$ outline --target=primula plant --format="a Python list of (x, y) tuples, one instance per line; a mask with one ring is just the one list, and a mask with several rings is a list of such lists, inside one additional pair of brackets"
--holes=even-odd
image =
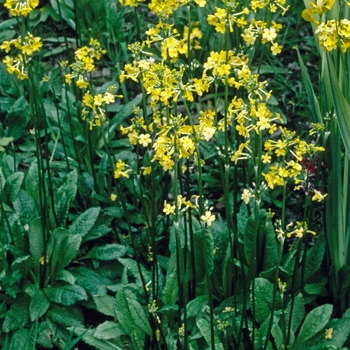
[[(348, 237), (347, 220), (349, 216), (347, 196), (349, 141), (347, 94), (348, 6), (339, 0), (306, 2), (304, 11), (291, 0), (212, 1), (200, 0), (154, 0), (52, 1), (41, 4), (37, 1), (6, 0), (2, 11), (0, 85), (0, 283), (1, 293), (0, 342), (2, 349), (252, 349), (257, 350), (348, 349), (350, 331)], [(304, 105), (305, 114), (311, 109), (314, 119), (289, 118), (279, 84), (283, 73), (290, 79), (302, 80), (311, 105)], [(318, 87), (312, 84), (303, 60), (306, 45), (317, 45), (320, 54), (321, 80)], [(300, 76), (291, 78), (287, 70), (276, 68), (286, 62), (286, 48), (300, 65)], [(307, 30), (310, 21), (316, 40), (308, 33), (308, 42), (297, 33)], [(286, 38), (294, 32), (295, 51)], [(304, 23), (292, 31), (290, 23)], [(320, 93), (324, 106), (317, 99), (315, 90)]]

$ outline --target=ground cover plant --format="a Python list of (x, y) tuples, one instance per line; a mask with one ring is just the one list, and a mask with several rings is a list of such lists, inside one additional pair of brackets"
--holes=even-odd
[(350, 348), (349, 161), (350, 148), (349, 65), (350, 26), (348, 2), (337, 0), (300, 1), (274, 0), (211, 1), (201, 0), (102, 0), (98, 1), (76, 0), (7, 0), (1, 2), (0, 45), (1, 52), (0, 79), (0, 343), (2, 349), (278, 349), (346, 349)]

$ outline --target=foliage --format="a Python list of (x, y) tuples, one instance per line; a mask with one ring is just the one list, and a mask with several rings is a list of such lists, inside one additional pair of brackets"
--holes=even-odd
[[(343, 54), (322, 55), (322, 80), (319, 91), (315, 90), (300, 52), (307, 52), (303, 37), (297, 38), (300, 22), (290, 9), (295, 5), (282, 0), (260, 1), (153, 0), (148, 2), (132, 0), (111, 1), (53, 0), (47, 2), (6, 0), (2, 12), (1, 35), (3, 58), (0, 68), (0, 279), (1, 295), (0, 342), (3, 349), (70, 349), (91, 347), (97, 349), (328, 349), (349, 347), (350, 313), (346, 300), (349, 285), (348, 252), (348, 202), (341, 192), (347, 193), (348, 169), (348, 81), (339, 79), (348, 70)], [(324, 26), (338, 30), (340, 50), (347, 51), (347, 20), (335, 17), (324, 23), (327, 11), (344, 11), (338, 1), (308, 3), (302, 17), (313, 23), (320, 50), (339, 50), (334, 36), (324, 38)], [(303, 109), (299, 120), (290, 122), (291, 109), (284, 105), (290, 87), (302, 78), (315, 122), (306, 119), (305, 95), (293, 95), (295, 108)], [(297, 79), (282, 67), (288, 56), (283, 50), (300, 42), (293, 59), (299, 59), (301, 74)], [(327, 265), (328, 251), (332, 260), (332, 270)], [(328, 120), (329, 112), (334, 110), (337, 116)], [(335, 224), (337, 236), (330, 239)], [(323, 106), (317, 96), (325, 97)], [(340, 250), (343, 260), (335, 258)]]

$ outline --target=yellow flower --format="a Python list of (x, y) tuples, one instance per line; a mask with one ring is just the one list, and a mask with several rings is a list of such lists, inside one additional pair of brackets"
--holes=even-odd
[(245, 204), (248, 204), (250, 200), (250, 198), (253, 198), (254, 196), (251, 192), (250, 190), (246, 189), (244, 189), (242, 195), (241, 194), (241, 199), (243, 200)]
[(84, 81), (83, 77), (80, 75), (78, 80), (77, 80), (76, 84), (80, 89), (87, 88), (89, 84), (87, 83), (89, 82)]
[(141, 174), (145, 175), (143, 176), (151, 174), (152, 170), (152, 167), (150, 166), (146, 167), (143, 168), (143, 173)]
[(316, 201), (320, 202), (324, 200), (327, 195), (327, 194), (322, 195), (321, 192), (320, 192), (316, 190), (314, 190), (314, 196), (312, 197), (312, 201)]
[(175, 212), (175, 206), (170, 204), (165, 200), (164, 202), (164, 206), (163, 211), (166, 215), (174, 214)]
[(147, 147), (151, 142), (152, 144), (152, 140), (149, 134), (141, 134), (140, 136), (139, 134), (138, 143), (140, 144), (144, 147)]
[(325, 332), (325, 339), (332, 339), (333, 337), (333, 328), (328, 328), (330, 329), (326, 329)]
[(112, 201), (116, 201), (117, 197), (117, 195), (113, 193), (111, 193), (110, 196), (110, 200)]
[(211, 211), (206, 211), (204, 216), (203, 214), (201, 217), (201, 219), (202, 221), (209, 226), (211, 226), (212, 222), (215, 221), (215, 216), (211, 214)]

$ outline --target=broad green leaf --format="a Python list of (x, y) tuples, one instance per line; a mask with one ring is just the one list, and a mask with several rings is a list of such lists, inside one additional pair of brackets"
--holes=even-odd
[(70, 207), (76, 195), (77, 189), (77, 183), (78, 177), (77, 172), (78, 171), (74, 170), (67, 174), (65, 181), (60, 187), (57, 192), (55, 199), (55, 204), (56, 202), (55, 208), (56, 216), (58, 217), (58, 221), (60, 225), (65, 226), (65, 221)]
[(311, 277), (314, 273), (318, 271), (322, 263), (324, 257), (325, 251), (325, 239), (323, 235), (320, 235), (317, 239), (315, 245), (311, 248), (307, 254), (307, 256), (305, 268), (305, 280), (306, 280)]
[(284, 342), (283, 335), (282, 331), (279, 325), (277, 324), (271, 331), (271, 333), (274, 339), (274, 341), (276, 345), (277, 349), (282, 349), (283, 347)]
[(72, 306), (68, 307), (55, 304), (51, 304), (47, 312), (47, 316), (53, 321), (58, 324), (62, 325), (66, 327), (78, 327), (84, 325), (84, 318), (82, 313), (78, 307)]
[(278, 245), (276, 237), (276, 232), (275, 232), (273, 224), (271, 220), (268, 220), (266, 224), (266, 229), (265, 242), (264, 249), (263, 264), (262, 271), (266, 271), (276, 266), (278, 254)]
[(18, 213), (15, 213), (9, 217), (9, 221), (11, 228), (13, 241), (13, 245), (20, 251), (22, 255), (24, 255), (28, 254), (28, 241), (26, 236), (25, 238), (25, 233), (24, 228), (20, 221)]
[(29, 320), (29, 299), (30, 299), (28, 295), (23, 295), (15, 300), (11, 306), (10, 310), (6, 314), (2, 327), (3, 332), (7, 333), (7, 332), (21, 328), (25, 326)]
[(111, 296), (107, 295), (103, 295), (99, 296), (93, 296), (93, 299), (96, 305), (97, 310), (103, 314), (109, 316), (115, 317), (114, 306), (115, 298)]
[(51, 303), (49, 299), (46, 296), (43, 291), (38, 291), (31, 299), (29, 306), (29, 309), (30, 319), (32, 322), (38, 319), (45, 314), (49, 307)]
[(25, 189), (34, 200), (38, 209), (40, 207), (39, 188), (39, 181), (38, 166), (36, 161), (33, 161), (30, 165), (26, 173), (24, 181), (25, 187)]
[(113, 340), (103, 340), (97, 339), (94, 335), (94, 330), (90, 329), (86, 329), (82, 327), (71, 327), (67, 329), (74, 332), (74, 334), (78, 335), (84, 334), (82, 340), (87, 344), (99, 350), (123, 350), (126, 348), (125, 347), (121, 342), (117, 343)]
[(129, 301), (129, 309), (132, 316), (136, 325), (146, 333), (150, 336), (152, 335), (152, 330), (151, 328), (145, 312), (141, 305), (137, 300), (132, 299), (130, 300)]
[(77, 285), (67, 285), (59, 287), (48, 287), (43, 289), (47, 297), (52, 301), (56, 303), (61, 304), (66, 306), (75, 304), (77, 301), (86, 300), (88, 299), (87, 295), (84, 289)]
[(76, 279), (76, 283), (84, 288), (90, 295), (95, 296), (103, 295), (107, 294), (107, 290), (106, 285), (110, 285), (113, 283), (108, 279), (103, 277), (99, 274), (93, 270), (83, 266), (76, 268), (71, 268), (70, 271)]
[(273, 298), (273, 294), (274, 288), (272, 283), (267, 280), (263, 278), (257, 278), (252, 282), (256, 284), (255, 285), (255, 315), (254, 315), (257, 322), (261, 324), (270, 316), (271, 312)]
[[(133, 277), (137, 280), (139, 285), (141, 285), (141, 279), (139, 270), (137, 266), (137, 262), (135, 260), (127, 258), (119, 258), (118, 261), (124, 266), (128, 273), (129, 271)], [(151, 273), (148, 271), (141, 265), (141, 270), (143, 277), (145, 281), (150, 281), (152, 278)]]
[(104, 246), (96, 247), (92, 248), (82, 259), (95, 259), (103, 261), (108, 261), (115, 260), (122, 257), (126, 254), (127, 250), (126, 246), (121, 245), (116, 243), (113, 243), (109, 244), (105, 244)]
[(94, 225), (99, 215), (100, 211), (100, 207), (91, 207), (77, 217), (69, 228), (69, 231), (74, 234), (78, 234), (83, 237), (88, 234)]
[(178, 290), (177, 277), (176, 270), (173, 270), (169, 275), (167, 278), (166, 283), (163, 289), (163, 293), (162, 300), (165, 305), (171, 305), (176, 303), (176, 301), (178, 294)]
[(34, 268), (35, 268), (37, 272), (39, 268), (39, 263), (44, 251), (44, 240), (43, 236), (41, 219), (39, 218), (33, 220), (29, 225), (28, 235), (29, 239), (29, 250), (34, 262)]
[[(291, 330), (295, 333), (302, 321), (304, 317), (305, 312), (304, 301), (302, 294), (298, 294), (294, 299), (294, 303), (293, 308), (291, 323)], [(290, 315), (292, 303), (292, 301), (291, 300), (288, 304), (285, 312), (286, 324), (289, 325)]]
[(72, 285), (73, 285), (76, 283), (76, 279), (74, 275), (70, 272), (66, 270), (60, 270), (55, 277), (56, 281), (63, 281), (68, 283)]
[(21, 189), (20, 189), (13, 203), (13, 207), (15, 211), (19, 214), (21, 222), (24, 224), (28, 224), (38, 216), (37, 208), (33, 199), (27, 192)]
[(6, 179), (6, 180), (4, 188), (4, 191), (6, 195), (6, 199), (10, 202), (8, 203), (13, 203), (17, 196), (22, 185), (24, 178), (24, 173), (22, 172), (17, 172), (12, 174)]
[(114, 309), (116, 316), (117, 319), (120, 323), (122, 327), (128, 334), (132, 334), (136, 326), (131, 312), (129, 307), (129, 303), (130, 299), (126, 296), (125, 288), (122, 288), (117, 294), (115, 300), (115, 305)]
[(328, 293), (327, 289), (323, 286), (319, 284), (305, 284), (304, 289), (306, 293), (313, 295), (317, 295), (324, 296), (328, 295)]
[(14, 332), (11, 337), (11, 341), (10, 343), (9, 350), (15, 350), (24, 349), (26, 350), (35, 349), (35, 339), (32, 335), (33, 328), (35, 325), (33, 324), (31, 330), (27, 329), (20, 329)]
[(311, 337), (318, 332), (323, 329), (328, 322), (332, 314), (333, 308), (332, 304), (325, 304), (314, 309), (307, 315), (302, 325), (299, 333), (295, 343), (294, 342), (293, 350), (298, 350), (302, 348), (302, 344)]
[[(200, 319), (197, 319), (196, 323), (200, 332), (206, 341), (209, 346), (211, 346), (211, 330), (210, 323), (207, 319), (203, 318), (198, 318)], [(223, 349), (223, 347), (221, 343), (218, 335), (216, 331), (214, 326), (214, 336), (215, 346), (215, 350), (217, 349), (219, 350)]]
[(50, 260), (52, 275), (53, 278), (55, 278), (56, 274), (70, 263), (73, 258), (75, 258), (79, 250), (82, 239), (81, 235), (75, 235), (70, 233), (62, 228), (56, 228), (52, 233), (50, 239), (50, 244), (52, 251)]
[(121, 327), (119, 323), (110, 321), (106, 321), (98, 325), (94, 333), (94, 337), (98, 339), (105, 340), (107, 340), (119, 337), (122, 335), (126, 334), (124, 330)]
[[(307, 349), (313, 350), (336, 349), (340, 349), (348, 338), (350, 334), (350, 318), (343, 318), (341, 319), (331, 320), (322, 330), (306, 343)], [(325, 338), (326, 334), (326, 330), (331, 330), (331, 338)]]
[(204, 296), (199, 296), (189, 302), (188, 303), (186, 307), (187, 307), (187, 317), (196, 317), (200, 312), (203, 307), (203, 306), (208, 304), (208, 296), (206, 295), (202, 295)]

